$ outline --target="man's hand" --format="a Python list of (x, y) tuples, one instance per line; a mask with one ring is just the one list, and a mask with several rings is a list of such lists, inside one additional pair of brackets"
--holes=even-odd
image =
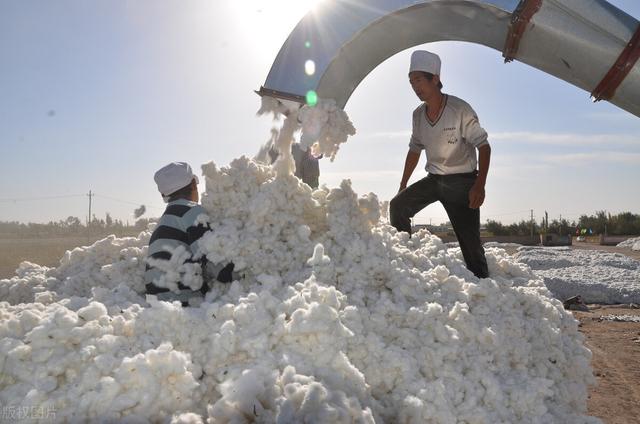
[(401, 182), (400, 187), (398, 192), (400, 192), (404, 190), (405, 188), (406, 190), (407, 183), (405, 182)]
[(485, 197), (485, 191), (484, 184), (477, 180), (476, 181), (471, 188), (469, 192), (469, 207), (473, 209), (477, 209), (483, 204)]

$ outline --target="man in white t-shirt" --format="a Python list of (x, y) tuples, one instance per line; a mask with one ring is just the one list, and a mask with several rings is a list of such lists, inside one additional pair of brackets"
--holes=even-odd
[[(409, 81), (418, 98), (423, 102), (413, 113), (413, 129), (399, 192), (390, 203), (390, 223), (399, 231), (411, 232), (411, 218), (431, 203), (440, 201), (447, 212), (458, 240), (468, 269), (480, 279), (488, 276), (487, 264), (480, 237), (480, 209), (485, 197), (485, 186), (491, 154), (486, 131), (480, 126), (477, 115), (470, 105), (458, 97), (442, 93), (440, 77), (441, 62), (437, 55), (427, 51), (414, 51), (411, 57)], [(422, 149), (426, 151), (428, 176), (407, 187), (407, 183), (419, 161)], [(477, 149), (479, 153), (479, 161), (476, 157)]]

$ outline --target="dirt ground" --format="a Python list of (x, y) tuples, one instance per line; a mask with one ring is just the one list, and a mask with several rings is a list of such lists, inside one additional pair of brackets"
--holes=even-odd
[[(575, 317), (580, 321), (581, 329), (586, 338), (586, 344), (593, 354), (592, 364), (598, 384), (590, 389), (588, 404), (588, 414), (601, 418), (607, 424), (631, 424), (640, 423), (640, 322), (617, 322), (598, 319), (604, 315), (640, 315), (640, 309), (625, 307), (621, 305), (611, 306), (590, 305), (591, 310), (587, 312), (573, 312)], [(42, 265), (56, 266), (66, 250), (81, 245), (91, 244), (94, 240), (83, 237), (70, 238), (44, 239), (38, 240), (0, 239), (0, 278), (7, 278), (13, 276), (15, 269), (21, 261), (28, 260)], [(624, 254), (640, 261), (640, 252), (634, 252), (629, 249), (583, 243), (575, 243), (573, 249), (595, 249)], [(518, 249), (511, 247), (504, 249), (512, 255)]]
[[(640, 422), (640, 322), (621, 322), (600, 320), (600, 316), (613, 315), (629, 315), (640, 316), (640, 309), (624, 307), (604, 307), (586, 312), (574, 312), (574, 316), (580, 321), (580, 329), (586, 337), (586, 345), (593, 353), (592, 364), (597, 381), (597, 386), (591, 388), (589, 395), (588, 406), (589, 414), (600, 418), (607, 424), (630, 424)], [(598, 305), (589, 305), (593, 307)]]

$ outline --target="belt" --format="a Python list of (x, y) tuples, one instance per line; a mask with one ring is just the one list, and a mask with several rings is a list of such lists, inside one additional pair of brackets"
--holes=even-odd
[(440, 178), (445, 177), (474, 177), (478, 175), (478, 171), (474, 169), (474, 171), (466, 173), (443, 174), (438, 174), (430, 173), (427, 175)]

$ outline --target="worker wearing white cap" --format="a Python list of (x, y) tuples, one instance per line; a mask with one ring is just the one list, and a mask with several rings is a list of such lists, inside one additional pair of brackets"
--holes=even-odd
[[(190, 166), (184, 162), (173, 162), (156, 171), (154, 178), (162, 198), (168, 205), (150, 238), (145, 276), (146, 292), (156, 296), (159, 300), (180, 301), (186, 306), (196, 298), (201, 299), (208, 290), (208, 274), (215, 275), (220, 282), (228, 282), (232, 280), (233, 262), (223, 266), (215, 266), (206, 262), (206, 258), (198, 251), (198, 241), (210, 229), (208, 225), (202, 224), (201, 215), (206, 215), (206, 211), (198, 202), (198, 178), (193, 173)], [(204, 265), (207, 275), (203, 276)]]
[[(162, 168), (155, 173), (154, 179), (162, 196), (164, 201), (168, 203), (171, 197), (184, 197), (188, 192), (194, 202), (198, 202), (198, 196), (197, 185), (199, 182), (198, 178), (192, 171), (191, 167), (186, 162), (172, 162)], [(179, 195), (175, 194), (181, 190), (185, 190)]]
[[(399, 191), (390, 203), (390, 222), (397, 230), (411, 233), (411, 218), (431, 203), (440, 201), (448, 214), (468, 269), (481, 279), (488, 276), (487, 264), (480, 237), (480, 209), (485, 197), (485, 187), (489, 166), (491, 150), (487, 138), (487, 133), (480, 125), (477, 115), (469, 104), (456, 96), (442, 93), (441, 72), (441, 62), (438, 55), (424, 50), (413, 51), (408, 77), (412, 88), (422, 103), (413, 113), (412, 133)], [(422, 150), (425, 150), (427, 162), (425, 169), (429, 173), (426, 177), (407, 187), (407, 183), (419, 161)]]

